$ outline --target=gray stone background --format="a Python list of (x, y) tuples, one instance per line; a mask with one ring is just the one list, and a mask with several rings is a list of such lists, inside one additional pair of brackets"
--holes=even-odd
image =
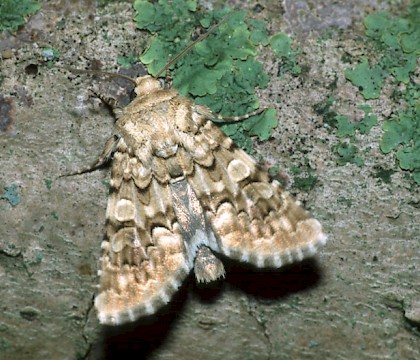
[[(369, 135), (358, 135), (358, 146), (368, 154), (362, 167), (351, 164), (337, 166), (332, 147), (339, 140), (322, 126), (322, 119), (312, 108), (332, 94), (336, 97), (342, 113), (356, 120), (360, 114), (354, 105), (368, 102), (381, 124), (397, 106), (391, 100), (392, 86), (386, 83), (380, 99), (365, 102), (343, 74), (348, 65), (341, 60), (345, 54), (375, 56), (372, 47), (361, 38), (363, 16), (381, 9), (401, 11), (408, 1), (259, 1), (261, 12), (253, 11), (257, 2), (230, 2), (232, 6), (245, 7), (254, 17), (268, 20), (272, 33), (282, 30), (289, 33), (302, 51), (298, 61), (309, 66), (309, 72), (303, 77), (277, 78), (278, 59), (262, 48), (260, 58), (271, 77), (269, 88), (259, 93), (262, 105), (279, 109), (279, 125), (270, 141), (255, 145), (264, 162), (283, 164), (283, 176), (294, 182), (288, 169), (299, 162), (303, 148), (319, 180), (310, 192), (292, 191), (323, 224), (330, 241), (316, 258), (278, 271), (263, 271), (225, 260), (227, 280), (208, 288), (198, 287), (191, 276), (171, 303), (156, 316), (126, 327), (109, 329), (99, 326), (92, 303), (95, 292), (97, 263), (104, 227), (109, 167), (83, 175), (57, 179), (58, 175), (84, 166), (95, 160), (112, 129), (113, 118), (98, 101), (90, 96), (90, 89), (119, 92), (122, 97), (125, 90), (103, 89), (105, 83), (111, 88), (115, 82), (48, 68), (42, 60), (41, 48), (49, 46), (60, 50), (60, 65), (83, 68), (87, 61), (95, 61), (105, 69), (116, 71), (116, 56), (143, 52), (147, 35), (135, 29), (131, 3), (114, 3), (98, 8), (93, 1), (42, 1), (42, 9), (14, 34), (3, 33), (0, 38), (1, 64), (1, 95), (10, 95), (16, 107), (16, 118), (8, 133), (0, 135), (0, 187), (16, 184), (20, 203), (14, 206), (0, 198), (0, 359), (335, 359), (420, 359), (420, 287), (419, 194), (395, 164), (395, 154), (383, 155), (379, 149), (382, 127), (374, 127)], [(395, 170), (388, 184), (374, 175), (378, 166)], [(337, 34), (326, 38), (319, 37), (327, 30)], [(328, 87), (336, 78), (337, 89)]]

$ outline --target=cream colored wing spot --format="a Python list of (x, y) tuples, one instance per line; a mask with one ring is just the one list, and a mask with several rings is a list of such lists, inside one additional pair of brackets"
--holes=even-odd
[(228, 174), (233, 181), (239, 182), (245, 179), (251, 174), (251, 169), (241, 160), (235, 159), (231, 161), (230, 162), (227, 168), (227, 170)]
[(120, 222), (125, 222), (129, 221), (134, 220), (135, 214), (135, 207), (132, 201), (127, 199), (121, 199), (117, 201), (115, 208), (115, 219), (119, 221)]
[(261, 197), (265, 199), (269, 199), (274, 196), (274, 192), (270, 184), (259, 182), (260, 183), (255, 183), (253, 184), (255, 189), (257, 190)]
[[(132, 248), (141, 248), (141, 242), (137, 230), (133, 227), (126, 227), (128, 228), (123, 228), (110, 237), (110, 242), (112, 251), (116, 253), (122, 251), (124, 247), (128, 246)], [(143, 249), (140, 250), (144, 253)], [(106, 241), (102, 243), (107, 243)]]

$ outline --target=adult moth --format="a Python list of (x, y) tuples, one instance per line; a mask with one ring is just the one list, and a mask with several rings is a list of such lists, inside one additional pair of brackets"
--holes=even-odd
[[(99, 291), (95, 303), (100, 323), (111, 325), (119, 325), (153, 313), (167, 303), (193, 268), (197, 281), (209, 282), (224, 276), (224, 266), (214, 253), (219, 253), (239, 261), (249, 262), (258, 267), (280, 267), (312, 255), (327, 241), (319, 222), (262, 170), (251, 157), (232, 143), (210, 119), (218, 117), (206, 107), (197, 105), (193, 101), (182, 96), (174, 89), (166, 89), (158, 79), (148, 75), (134, 79), (136, 97), (126, 108), (114, 104), (116, 119), (113, 134), (107, 142), (100, 158), (89, 169), (94, 168), (112, 159), (110, 191), (106, 213), (106, 237), (101, 246)], [(208, 33), (195, 42), (201, 41)]]

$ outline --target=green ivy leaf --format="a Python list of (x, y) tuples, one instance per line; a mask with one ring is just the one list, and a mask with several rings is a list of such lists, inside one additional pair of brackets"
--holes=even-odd
[(397, 157), (400, 162), (400, 167), (405, 170), (415, 170), (420, 171), (420, 144), (416, 144), (416, 145), (408, 147), (405, 147), (399, 150), (397, 154)]
[(252, 19), (250, 19), (249, 22), (250, 26), (254, 29), (251, 33), (250, 38), (251, 42), (255, 45), (261, 44), (264, 46), (268, 45), (269, 43), (268, 31), (267, 30), (264, 21)]
[(292, 51), (291, 46), (292, 43), (290, 37), (285, 33), (281, 32), (274, 35), (270, 38), (270, 44), (273, 50), (273, 51), (276, 55), (283, 56), (287, 58), (291, 55)]
[(412, 52), (418, 55), (420, 54), (420, 29), (417, 25), (417, 27), (414, 31), (401, 33), (399, 36), (400, 44), (404, 52), (408, 53), (412, 53)]
[(21, 199), (18, 193), (18, 187), (16, 184), (12, 184), (4, 187), (4, 192), (1, 196), (0, 194), (0, 199), (2, 199), (7, 200), (10, 204), (13, 207), (18, 205), (21, 201)]
[(126, 56), (121, 56), (117, 57), (117, 62), (121, 67), (126, 69), (130, 68), (138, 61), (138, 57), (135, 55), (130, 55)]
[(359, 156), (357, 155), (358, 151), (357, 147), (355, 145), (351, 144), (343, 143), (341, 143), (336, 146), (336, 150), (339, 156), (337, 160), (337, 164), (339, 165), (343, 165), (347, 163), (353, 163), (357, 165), (358, 166), (362, 166), (364, 163), (363, 159)]
[(278, 126), (278, 120), (277, 111), (274, 109), (266, 109), (261, 115), (253, 117), (243, 122), (243, 128), (249, 132), (251, 136), (252, 135), (258, 136), (260, 141), (264, 141), (268, 140), (271, 136), (272, 130)]
[(41, 6), (38, 2), (25, 0), (0, 0), (0, 32), (5, 30), (12, 31), (16, 31), (21, 24), (22, 26), (25, 22), (25, 17), (33, 14), (37, 12), (41, 7)]
[(337, 130), (336, 135), (339, 137), (354, 136), (355, 128), (355, 126), (349, 120), (346, 116), (342, 115), (338, 115), (336, 116), (337, 126)]
[(360, 91), (365, 99), (374, 99), (378, 98), (383, 85), (382, 70), (379, 66), (370, 67), (367, 59), (365, 59), (353, 69), (346, 69), (345, 74), (346, 78), (351, 81), (353, 85), (358, 86)]
[(356, 124), (356, 128), (363, 134), (369, 134), (370, 131), (373, 126), (377, 125), (377, 117), (376, 115), (371, 113), (371, 107), (366, 105), (361, 105), (357, 108), (364, 110), (365, 114), (365, 116), (363, 120)]
[(396, 149), (399, 144), (409, 144), (414, 130), (413, 127), (413, 122), (411, 117), (404, 113), (401, 113), (400, 116), (399, 121), (393, 120), (389, 120), (384, 122), (382, 128), (384, 132), (381, 143), (380, 147), (382, 152), (386, 154), (395, 149)]

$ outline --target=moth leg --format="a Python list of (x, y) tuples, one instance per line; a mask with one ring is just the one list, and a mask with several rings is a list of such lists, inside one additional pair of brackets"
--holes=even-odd
[(207, 246), (201, 245), (197, 251), (196, 256), (194, 262), (194, 271), (197, 282), (204, 282), (208, 283), (216, 280), (220, 278), (225, 277), (225, 270), (223, 264), (212, 252)]
[(116, 119), (119, 119), (122, 115), (123, 111), (123, 107), (120, 104), (117, 99), (101, 94), (95, 92), (91, 90), (92, 94), (98, 98), (105, 104), (110, 107)]
[(114, 135), (106, 141), (104, 148), (99, 158), (87, 167), (81, 169), (77, 171), (60, 175), (59, 177), (70, 176), (82, 174), (96, 169), (105, 164), (109, 161), (113, 154), (116, 150), (118, 146), (120, 139), (117, 135)]

